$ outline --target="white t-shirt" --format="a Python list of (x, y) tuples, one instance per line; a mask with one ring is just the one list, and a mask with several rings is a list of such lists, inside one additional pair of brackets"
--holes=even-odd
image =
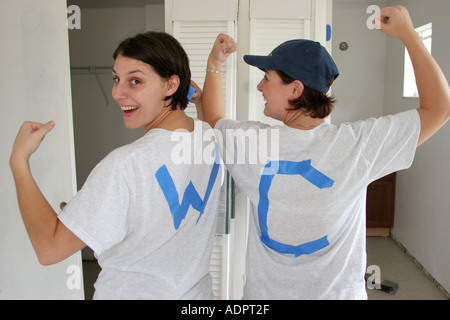
[[(202, 139), (201, 132), (212, 128), (202, 121), (195, 121), (195, 132), (176, 133), (160, 129), (153, 129), (136, 141), (113, 151), (94, 168), (83, 187), (59, 214), (59, 219), (88, 246), (92, 248), (102, 269), (96, 282), (94, 299), (212, 299), (211, 280), (208, 271), (216, 223), (218, 202), (223, 171), (215, 156), (214, 142)], [(210, 161), (193, 161), (194, 154), (210, 152)]]
[[(285, 126), (271, 126), (257, 122), (239, 122), (231, 120), (220, 120), (215, 126), (226, 138), (221, 149), (226, 166), (239, 187), (246, 192), (251, 204), (244, 299), (367, 299), (364, 278), (366, 261), (365, 244), (365, 231), (366, 187), (373, 181), (395, 171), (408, 168), (413, 160), (420, 130), (420, 119), (415, 109), (401, 114), (352, 123), (347, 123), (337, 126), (324, 123), (311, 130), (299, 130)], [(253, 149), (251, 139), (257, 140), (258, 150)], [(248, 145), (242, 147), (243, 135)], [(233, 132), (239, 132), (232, 141)], [(244, 155), (239, 152), (245, 149)]]

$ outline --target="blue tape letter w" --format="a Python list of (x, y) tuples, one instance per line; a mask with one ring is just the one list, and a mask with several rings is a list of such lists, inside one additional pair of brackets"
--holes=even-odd
[(219, 170), (219, 164), (217, 148), (216, 149), (216, 159), (213, 166), (203, 201), (191, 181), (189, 183), (184, 192), (181, 204), (179, 202), (179, 195), (172, 178), (165, 165), (161, 166), (155, 174), (155, 176), (162, 190), (171, 212), (175, 229), (178, 230), (179, 227), (183, 219), (185, 218), (190, 205), (196, 210), (200, 212), (199, 218), (197, 219), (197, 223), (203, 213), (213, 187)]

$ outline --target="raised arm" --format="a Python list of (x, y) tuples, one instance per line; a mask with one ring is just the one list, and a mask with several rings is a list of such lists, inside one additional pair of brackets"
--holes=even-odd
[(85, 244), (80, 240), (58, 220), (56, 213), (41, 192), (32, 175), (29, 163), (29, 158), (37, 149), (47, 133), (52, 130), (55, 122), (51, 122), (44, 124), (29, 122), (25, 122), (22, 126), (15, 141), (10, 159), (10, 165), (16, 185), (19, 206), (26, 229), (34, 249), (41, 264), (46, 265), (52, 264), (61, 261), (85, 247)]
[(224, 98), (222, 88), (222, 78), (221, 74), (222, 64), (228, 57), (231, 54), (236, 51), (237, 47), (233, 38), (225, 34), (219, 34), (216, 39), (213, 47), (208, 59), (205, 80), (202, 97), (203, 105), (203, 115), (204, 121), (208, 122), (213, 129), (217, 121), (224, 117), (225, 114), (224, 109)]
[(397, 38), (403, 42), (410, 56), (413, 67), (420, 100), (420, 106), (418, 110), (421, 122), (421, 130), (419, 138), (418, 145), (422, 144), (436, 132), (449, 120), (450, 114), (450, 91), (448, 83), (441, 69), (426, 48), (417, 32), (415, 30), (408, 12), (405, 7), (399, 6), (383, 8), (380, 13), (381, 21), (380, 25), (381, 31), (392, 37)]

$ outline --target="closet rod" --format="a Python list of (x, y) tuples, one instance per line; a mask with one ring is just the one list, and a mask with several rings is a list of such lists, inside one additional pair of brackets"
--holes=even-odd
[(72, 66), (71, 69), (72, 73), (96, 73), (94, 72), (101, 73), (107, 73), (111, 74), (113, 67), (111, 66)]
[(105, 66), (81, 66), (77, 67), (71, 67), (71, 70), (72, 74), (94, 74), (95, 77), (103, 95), (106, 103), (106, 106), (110, 106), (109, 105), (108, 97), (98, 76), (98, 73), (105, 74), (111, 74), (113, 67)]

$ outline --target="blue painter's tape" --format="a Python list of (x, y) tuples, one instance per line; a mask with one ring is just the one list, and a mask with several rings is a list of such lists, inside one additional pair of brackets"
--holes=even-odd
[(327, 236), (325, 236), (319, 239), (296, 246), (284, 244), (263, 236), (261, 236), (261, 240), (266, 246), (284, 254), (292, 254), (296, 257), (306, 254), (310, 254), (320, 250), (328, 246), (329, 244)]
[[(269, 208), (269, 202), (268, 193), (273, 179), (276, 174), (296, 175), (300, 175), (319, 189), (329, 188), (333, 186), (334, 181), (316, 169), (311, 164), (311, 159), (299, 162), (285, 161), (268, 161), (262, 174), (259, 186), (259, 192), (258, 215), (261, 234), (261, 241), (268, 247), (281, 253), (292, 254), (296, 257), (305, 254), (310, 254), (320, 250), (329, 245), (327, 235), (316, 240), (295, 246), (281, 243), (270, 238), (267, 225), (267, 216)], [(277, 172), (273, 172), (274, 167), (278, 168)]]
[(331, 35), (332, 31), (331, 29), (331, 25), (327, 24), (326, 27), (326, 41), (330, 41), (331, 39)]
[(192, 86), (190, 86), (188, 93), (187, 99), (188, 99), (189, 102), (190, 100), (196, 91), (196, 89)]
[(196, 210), (200, 212), (199, 218), (197, 220), (197, 224), (204, 211), (217, 177), (219, 169), (219, 156), (218, 147), (216, 143), (216, 157), (210, 176), (207, 188), (203, 199), (201, 199), (191, 180), (189, 183), (184, 192), (181, 204), (179, 202), (179, 195), (172, 178), (166, 166), (164, 165), (159, 168), (155, 174), (157, 180), (168, 204), (172, 216), (175, 229), (178, 230), (181, 223), (185, 218), (190, 205)]

